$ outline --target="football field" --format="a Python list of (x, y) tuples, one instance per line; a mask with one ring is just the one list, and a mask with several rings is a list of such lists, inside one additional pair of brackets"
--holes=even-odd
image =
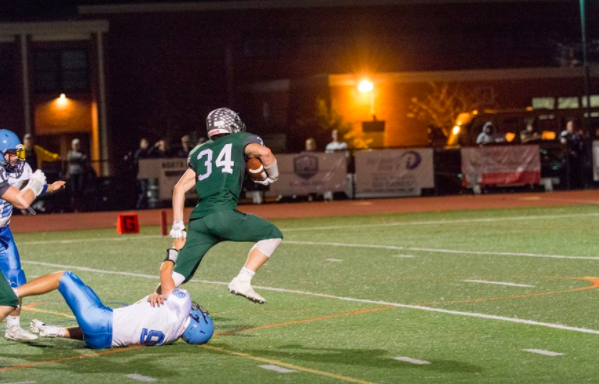
[[(269, 301), (263, 307), (228, 293), (226, 285), (240, 271), (251, 243), (222, 243), (208, 253), (192, 281), (183, 286), (197, 302), (209, 310), (215, 324), (215, 337), (205, 346), (190, 346), (181, 341), (169, 346), (128, 348), (99, 351), (84, 348), (81, 341), (61, 339), (40, 339), (28, 344), (0, 340), (0, 383), (307, 383), (596, 383), (599, 379), (599, 205), (585, 205), (568, 207), (533, 208), (275, 220), (285, 235), (284, 242), (253, 280), (254, 288)], [(118, 236), (111, 230), (19, 234), (15, 236), (28, 279), (57, 270), (72, 270), (94, 289), (106, 305), (114, 308), (131, 304), (154, 290), (158, 282), (158, 268), (171, 241), (158, 235), (158, 227), (145, 227), (140, 234)], [(24, 299), (23, 324), (36, 317), (52, 325), (75, 326), (74, 319), (59, 293)]]

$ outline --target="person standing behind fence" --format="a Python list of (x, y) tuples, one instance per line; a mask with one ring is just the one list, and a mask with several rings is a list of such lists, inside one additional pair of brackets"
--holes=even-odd
[[(347, 159), (349, 156), (347, 149), (347, 143), (339, 141), (338, 138), (339, 133), (337, 129), (332, 129), (331, 135), (332, 141), (326, 145), (325, 149), (325, 153), (329, 154), (336, 152), (344, 152)], [(325, 191), (323, 196), (325, 201), (333, 201), (333, 191)]]
[(163, 158), (168, 157), (166, 142), (164, 139), (160, 139), (155, 143), (153, 147), (149, 149), (148, 154), (149, 158)]
[(34, 138), (31, 134), (25, 134), (24, 137), (23, 142), (26, 155), (26, 161), (29, 165), (34, 173), (37, 169), (41, 169), (44, 162), (53, 162), (59, 160), (59, 154), (51, 152), (38, 145), (35, 145)]
[(187, 158), (192, 148), (190, 142), (191, 144), (191, 141), (189, 135), (185, 135), (181, 137), (181, 146), (178, 150), (176, 154), (176, 157), (181, 158)]
[[(143, 209), (147, 208), (148, 204), (148, 189), (149, 179), (142, 179), (138, 178), (139, 187), (140, 191), (136, 204), (136, 209)], [(140, 139), (139, 147), (136, 151), (134, 155), (134, 162), (136, 170), (136, 174), (139, 174), (139, 161), (143, 159), (147, 159), (149, 156), (149, 149), (148, 151), (149, 144), (148, 140), (144, 137)]]
[(86, 181), (88, 162), (87, 156), (80, 150), (81, 146), (79, 138), (72, 139), (71, 150), (67, 153), (69, 184), (71, 188), (71, 202), (73, 210), (76, 212), (83, 210), (85, 186), (86, 186)]
[(325, 148), (325, 153), (331, 153), (343, 151), (347, 151), (347, 144), (338, 140), (338, 131), (337, 129), (333, 129), (331, 134), (332, 140)]
[(584, 144), (583, 137), (578, 132), (578, 123), (574, 118), (567, 121), (565, 130), (560, 133), (560, 142), (566, 146), (568, 178), (568, 184), (569, 188), (581, 188), (583, 185), (583, 158)]

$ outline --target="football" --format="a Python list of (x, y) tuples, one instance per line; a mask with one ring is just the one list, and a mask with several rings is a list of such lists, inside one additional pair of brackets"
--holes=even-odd
[(249, 158), (247, 162), (247, 171), (250, 176), (251, 180), (257, 180), (261, 181), (266, 179), (267, 177), (266, 173), (262, 164), (259, 159), (255, 158)]

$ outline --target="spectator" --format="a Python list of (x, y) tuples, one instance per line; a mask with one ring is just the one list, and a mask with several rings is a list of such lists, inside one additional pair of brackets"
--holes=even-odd
[(485, 123), (481, 132), (478, 136), (476, 140), (476, 144), (483, 144), (481, 145), (496, 143), (505, 141), (504, 138), (496, 133), (494, 124), (490, 120), (486, 123)]
[(347, 144), (338, 140), (338, 131), (337, 129), (333, 129), (331, 134), (332, 140), (330, 143), (328, 143), (325, 149), (325, 153), (332, 153), (338, 151), (346, 151), (347, 149)]
[(522, 143), (528, 143), (528, 142), (540, 140), (542, 137), (540, 133), (538, 131), (536, 125), (536, 119), (532, 119), (527, 122), (525, 130), (520, 131), (520, 138)]
[(59, 155), (51, 152), (38, 145), (35, 145), (34, 141), (34, 137), (30, 134), (26, 134), (24, 137), (23, 142), (26, 153), (26, 161), (34, 173), (37, 169), (41, 169), (43, 162), (53, 162), (59, 159)]
[(578, 131), (578, 121), (571, 119), (567, 121), (565, 130), (561, 132), (560, 137), (561, 143), (566, 146), (567, 160), (568, 183), (569, 188), (581, 188), (583, 185), (583, 164), (584, 142), (583, 138)]
[(82, 153), (80, 149), (81, 147), (80, 140), (76, 138), (72, 140), (71, 149), (67, 154), (68, 168), (69, 182), (68, 184), (71, 188), (71, 201), (73, 210), (76, 212), (83, 210), (84, 196), (88, 166), (88, 159), (86, 155)]
[(187, 135), (185, 135), (181, 137), (181, 146), (177, 152), (177, 153), (176, 157), (183, 158), (187, 158), (192, 148), (191, 149), (190, 141), (190, 137)]
[(166, 142), (164, 139), (160, 139), (155, 143), (153, 147), (149, 149), (148, 153), (148, 157), (151, 158), (163, 158), (167, 157), (167, 153)]
[[(347, 159), (349, 156), (347, 149), (347, 144), (338, 140), (338, 129), (332, 129), (331, 136), (332, 140), (325, 148), (325, 153), (344, 152)], [(325, 201), (333, 201), (333, 191), (325, 191), (323, 197)]]
[(197, 146), (204, 144), (207, 140), (206, 137), (202, 136), (198, 139), (198, 141), (196, 145)]
[(317, 150), (316, 143), (315, 139), (311, 137), (307, 139), (305, 143), (305, 152), (314, 152)]
[[(139, 193), (136, 205), (136, 209), (143, 209), (147, 208), (148, 202), (148, 193), (149, 179), (138, 179), (139, 187), (140, 193)], [(145, 159), (149, 157), (148, 149), (149, 145), (148, 141), (145, 137), (140, 140), (139, 147), (134, 155), (134, 161), (136, 170), (136, 174), (139, 174), (139, 162), (141, 159)]]

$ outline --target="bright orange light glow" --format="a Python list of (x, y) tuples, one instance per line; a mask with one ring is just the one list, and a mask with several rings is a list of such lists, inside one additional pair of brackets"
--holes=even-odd
[(371, 92), (373, 89), (373, 84), (371, 81), (367, 80), (363, 80), (359, 82), (358, 88), (359, 92), (365, 93), (367, 92)]
[(505, 138), (507, 142), (512, 142), (515, 138), (516, 137), (515, 133), (511, 132), (507, 132), (509, 133), (506, 133)]
[(453, 127), (452, 133), (453, 135), (457, 135), (460, 131), (460, 126), (457, 125)]
[(70, 105), (70, 101), (63, 92), (58, 98), (54, 100), (55, 105), (60, 108), (64, 108)]
[(542, 134), (542, 140), (555, 140), (556, 138), (556, 133), (552, 131), (543, 131)]

